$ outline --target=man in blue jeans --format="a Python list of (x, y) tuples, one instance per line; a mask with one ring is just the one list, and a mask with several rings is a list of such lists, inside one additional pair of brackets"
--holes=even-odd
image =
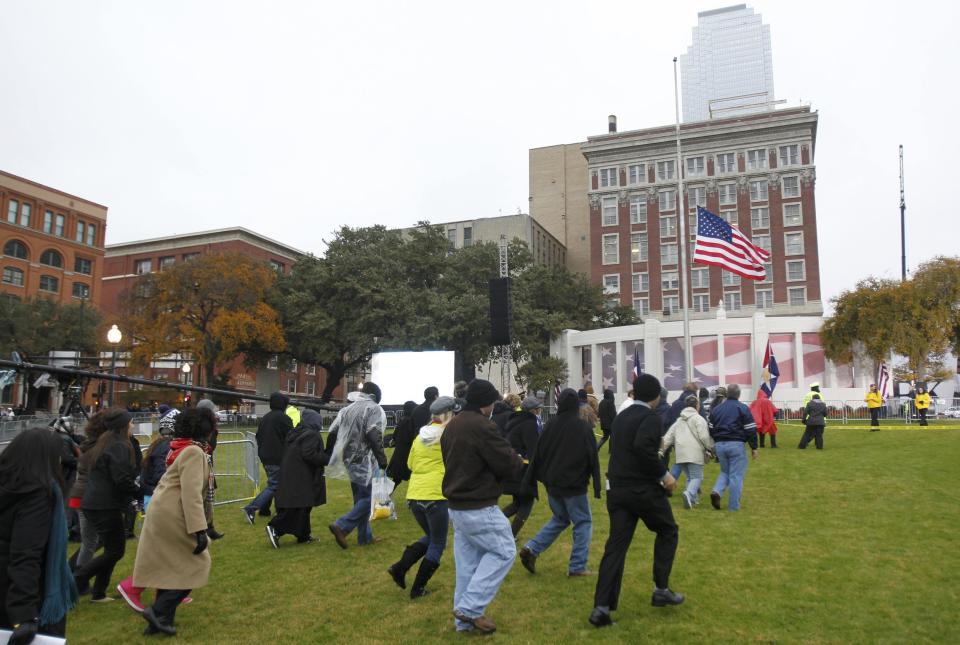
[(325, 476), (349, 479), (354, 504), (350, 510), (328, 527), (336, 542), (343, 550), (348, 548), (347, 535), (356, 528), (359, 546), (371, 545), (380, 540), (374, 538), (369, 522), (374, 468), (386, 469), (387, 461), (383, 446), (383, 435), (386, 425), (385, 412), (379, 404), (381, 397), (381, 390), (374, 382), (367, 382), (353, 403), (340, 411), (330, 429), (330, 441), (335, 441)]
[(524, 484), (538, 480), (543, 482), (547, 489), (549, 505), (554, 515), (520, 551), (519, 556), (524, 567), (531, 573), (535, 573), (536, 558), (548, 548), (571, 523), (573, 524), (573, 546), (568, 568), (568, 577), (590, 576), (587, 566), (589, 546), (592, 535), (592, 516), (587, 491), (588, 480), (592, 477), (595, 498), (601, 499), (599, 459), (595, 436), (589, 423), (580, 418), (577, 392), (571, 389), (564, 389), (558, 399), (558, 413), (548, 421), (524, 478)]
[(494, 404), (500, 397), (495, 387), (488, 381), (476, 379), (468, 385), (465, 395), (465, 407), (446, 427), (441, 439), (441, 450), (445, 467), (442, 490), (449, 503), (449, 515), (454, 527), (454, 550), (456, 577), (453, 610), (456, 631), (478, 631), (490, 634), (496, 630), (496, 624), (484, 615), (513, 564), (516, 554), (516, 548), (509, 521), (497, 505), (503, 480), (520, 475), (523, 463), (490, 419)]
[(289, 397), (279, 392), (275, 392), (270, 395), (270, 411), (260, 421), (256, 436), (259, 457), (267, 476), (267, 484), (253, 501), (243, 508), (244, 517), (252, 526), (257, 510), (262, 515), (267, 516), (279, 482), (280, 469), (287, 437), (293, 428), (292, 420), (286, 415), (285, 410), (289, 404)]
[(738, 384), (727, 385), (727, 399), (709, 411), (709, 432), (715, 443), (715, 450), (720, 463), (721, 473), (717, 480), (711, 493), (711, 503), (714, 509), (721, 510), (721, 502), (723, 491), (729, 487), (728, 510), (733, 511), (739, 510), (744, 478), (748, 463), (744, 448), (744, 443), (750, 444), (753, 459), (757, 456), (757, 437), (756, 424), (748, 407), (739, 401), (741, 391)]

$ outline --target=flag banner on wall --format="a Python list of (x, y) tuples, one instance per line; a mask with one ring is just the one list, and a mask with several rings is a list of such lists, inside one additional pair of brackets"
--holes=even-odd
[(885, 362), (881, 362), (879, 366), (877, 380), (878, 391), (884, 399), (889, 398), (890, 378), (888, 367)]
[(736, 227), (731, 225), (723, 219), (698, 205), (697, 210), (697, 231), (693, 259), (695, 263), (719, 266), (746, 279), (761, 280), (766, 279), (766, 271), (764, 265), (771, 257), (769, 252), (755, 245)]
[[(642, 373), (640, 356), (639, 355), (639, 346), (635, 344), (634, 352), (632, 374), (634, 380)], [(957, 369), (960, 371), (960, 368)]]
[(762, 364), (762, 382), (760, 389), (765, 392), (768, 397), (772, 399), (773, 395), (780, 373), (769, 339), (768, 339)]

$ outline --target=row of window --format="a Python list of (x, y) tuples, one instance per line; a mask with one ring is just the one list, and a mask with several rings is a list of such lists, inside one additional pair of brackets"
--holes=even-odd
[[(153, 262), (152, 258), (134, 260), (134, 274), (139, 275), (150, 274), (153, 270)], [(163, 271), (173, 266), (176, 262), (176, 256), (171, 255), (158, 257), (158, 270)], [(283, 263), (275, 260), (269, 260), (270, 267), (282, 275), (285, 267)], [(195, 259), (200, 256), (199, 252), (182, 253), (182, 261), (186, 262)]]
[[(616, 226), (619, 220), (618, 196), (612, 195), (601, 198), (601, 226)], [(629, 209), (631, 224), (645, 223), (647, 215), (647, 200), (645, 195), (634, 195), (629, 197)], [(751, 203), (764, 202), (769, 201), (769, 190), (768, 179), (749, 181)], [(720, 184), (718, 188), (720, 207), (737, 206), (737, 184)], [(795, 198), (801, 196), (800, 180), (796, 175), (781, 178), (782, 198)], [(706, 188), (702, 187), (691, 187), (688, 192), (688, 208), (695, 213), (698, 206), (707, 207)], [(676, 190), (660, 190), (657, 195), (659, 212), (676, 210), (677, 204)], [(795, 204), (798, 209), (800, 204)]]
[[(3, 255), (9, 257), (29, 261), (29, 253), (27, 248), (23, 243), (18, 240), (9, 240), (4, 246), (3, 251)], [(39, 264), (53, 268), (64, 269), (64, 264), (63, 256), (57, 251), (53, 249), (47, 249), (40, 254)], [(80, 257), (75, 257), (74, 268), (74, 272), (86, 275), (92, 275), (93, 269), (93, 261), (89, 259)]]
[[(805, 260), (787, 260), (784, 265), (787, 282), (806, 281)], [(709, 267), (696, 267), (691, 270), (690, 288), (695, 289), (709, 288)], [(649, 292), (650, 288), (649, 274), (645, 272), (633, 272), (631, 276), (631, 293), (642, 293)], [(679, 271), (663, 271), (661, 275), (661, 289), (665, 291), (679, 289)], [(603, 278), (603, 287), (606, 295), (620, 294), (620, 274), (605, 274)], [(739, 275), (722, 269), (721, 278), (722, 287), (737, 287), (741, 285), (741, 279)], [(765, 284), (773, 281), (773, 268), (772, 263), (767, 263), (767, 278), (757, 283)]]
[[(16, 267), (7, 266), (3, 268), (2, 279), (2, 283), (17, 287), (23, 287), (25, 283), (25, 276), (24, 271)], [(49, 275), (40, 275), (39, 290), (50, 293), (59, 293), (60, 289), (60, 282), (59, 278)], [(86, 299), (90, 299), (90, 285), (82, 282), (74, 282), (72, 286), (72, 294), (74, 298)]]
[[(660, 182), (674, 180), (676, 176), (676, 162), (672, 159), (647, 163), (628, 164), (626, 168), (626, 177), (627, 185), (641, 185), (649, 182), (648, 167), (654, 166), (656, 181)], [(801, 165), (800, 144), (790, 144), (777, 147), (778, 168)], [(725, 152), (713, 155), (715, 162), (714, 166), (716, 175), (733, 174), (738, 173), (737, 152)], [(757, 148), (745, 151), (746, 168), (749, 172), (768, 169), (769, 148)], [(707, 176), (707, 155), (685, 157), (686, 178)], [(598, 173), (598, 183), (601, 188), (619, 186), (619, 167), (599, 168)]]
[[(620, 263), (620, 251), (619, 232), (601, 235), (601, 252), (603, 265), (615, 265)], [(630, 262), (635, 263), (649, 261), (648, 233), (630, 233)], [(799, 231), (784, 232), (784, 255), (804, 255), (805, 251), (803, 232)], [(677, 242), (668, 242), (660, 244), (660, 261), (662, 266), (677, 264), (678, 260), (679, 248)], [(752, 236), (753, 243), (769, 252), (771, 246), (771, 236), (767, 234), (759, 234)], [(675, 218), (661, 218), (661, 236), (675, 235), (675, 222), (665, 225), (663, 221)], [(690, 240), (688, 259), (693, 257), (696, 241)]]
[[(11, 224), (27, 227), (31, 226), (32, 207), (30, 203), (9, 199), (7, 207), (6, 221)], [(42, 229), (44, 233), (60, 237), (66, 237), (66, 215), (49, 210), (44, 210)], [(83, 220), (77, 220), (73, 241), (90, 246), (96, 246), (97, 225)]]
[[(305, 394), (308, 396), (316, 396), (316, 385), (314, 381), (308, 380), (305, 384)], [(297, 379), (292, 378), (287, 380), (287, 387), (285, 391), (289, 393), (298, 393), (297, 386)]]
[[(782, 220), (784, 228), (803, 225), (802, 204), (797, 202), (782, 204)], [(750, 208), (751, 222), (751, 229), (766, 229), (770, 228), (769, 206), (759, 206)], [(635, 226), (643, 226), (647, 224), (647, 211), (645, 202), (636, 205), (631, 201), (630, 216), (630, 225)], [(676, 236), (677, 232), (677, 217), (673, 214), (660, 216), (660, 237)], [(619, 217), (615, 204), (608, 210), (606, 202), (603, 207), (601, 226), (606, 227), (619, 226)], [(733, 226), (738, 226), (738, 210), (720, 210), (717, 215)], [(688, 215), (688, 230), (692, 238), (696, 235), (697, 225), (697, 215), (694, 211)]]
[[(772, 309), (774, 305), (773, 291), (769, 289), (755, 289), (755, 308), (760, 310), (765, 309)], [(807, 301), (806, 287), (789, 287), (787, 291), (787, 305), (797, 307), (805, 305)], [(691, 302), (693, 312), (703, 313), (708, 312), (712, 309), (708, 294), (693, 294)], [(742, 309), (742, 295), (738, 292), (730, 292), (723, 295), (724, 309), (728, 311), (738, 311)], [(662, 300), (664, 313), (670, 315), (680, 313), (680, 296), (664, 296)], [(633, 308), (639, 317), (649, 316), (650, 312), (649, 297), (634, 297), (632, 301)]]
[[(271, 369), (275, 370), (278, 369), (279, 361), (279, 357), (275, 354), (267, 361), (267, 369)], [(316, 375), (316, 364), (311, 364), (309, 363), (304, 365), (304, 373), (309, 376), (313, 376)], [(287, 372), (288, 371), (293, 372), (297, 372), (298, 368), (298, 360), (290, 358)]]

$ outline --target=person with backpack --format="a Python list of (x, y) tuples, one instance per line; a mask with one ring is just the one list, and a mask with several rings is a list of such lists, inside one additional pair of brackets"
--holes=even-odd
[(710, 436), (707, 422), (699, 413), (699, 398), (696, 393), (690, 393), (684, 401), (685, 406), (680, 412), (679, 417), (668, 430), (661, 443), (661, 453), (666, 453), (671, 447), (676, 446), (676, 460), (675, 467), (688, 479), (686, 488), (682, 493), (684, 508), (690, 509), (699, 503), (699, 490), (703, 477), (704, 465), (713, 457), (714, 441)]

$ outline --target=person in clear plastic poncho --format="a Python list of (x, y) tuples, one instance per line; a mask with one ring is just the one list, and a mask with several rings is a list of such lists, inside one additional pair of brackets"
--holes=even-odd
[(329, 442), (334, 443), (326, 473), (328, 478), (350, 479), (354, 507), (328, 527), (339, 546), (344, 549), (348, 547), (346, 536), (356, 527), (360, 546), (375, 543), (369, 521), (370, 504), (372, 492), (371, 483), (377, 468), (386, 469), (387, 461), (383, 446), (383, 435), (386, 425), (386, 415), (379, 403), (381, 396), (380, 388), (372, 382), (367, 382), (354, 402), (341, 410), (331, 426)]

